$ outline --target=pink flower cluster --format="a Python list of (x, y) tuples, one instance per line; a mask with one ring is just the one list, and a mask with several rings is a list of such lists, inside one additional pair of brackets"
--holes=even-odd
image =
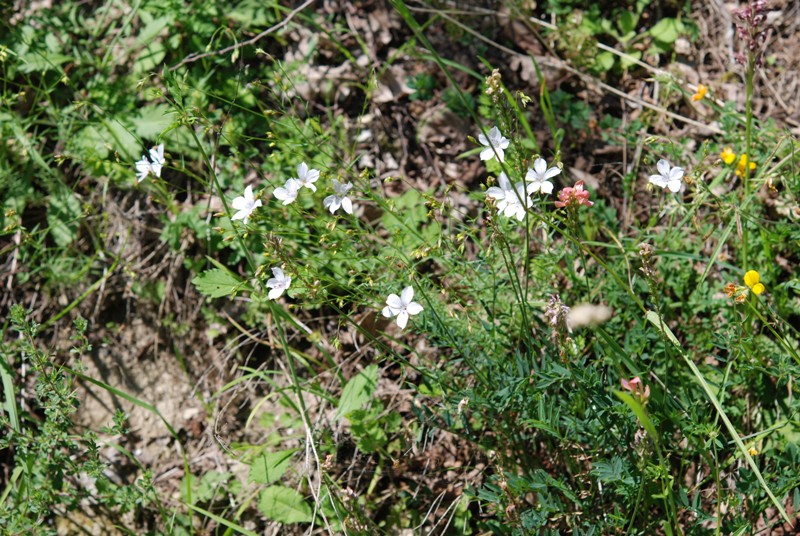
[(558, 194), (559, 200), (554, 203), (556, 207), (560, 208), (569, 207), (574, 207), (576, 208), (582, 205), (590, 207), (595, 203), (589, 200), (590, 192), (584, 189), (584, 181), (580, 180), (572, 187), (564, 187)]
[(642, 382), (640, 378), (637, 376), (629, 380), (621, 379), (621, 384), (622, 388), (630, 392), (644, 402), (649, 398), (650, 394), (649, 386), (645, 386)]

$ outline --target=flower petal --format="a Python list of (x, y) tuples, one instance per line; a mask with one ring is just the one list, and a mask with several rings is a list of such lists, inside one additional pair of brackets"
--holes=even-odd
[(272, 300), (276, 299), (282, 295), (285, 289), (284, 287), (278, 287), (271, 290), (270, 290), (268, 294), (268, 298)]
[(495, 157), (495, 153), (493, 148), (492, 147), (488, 147), (488, 148), (482, 150), (480, 154), (480, 158), (482, 161), (486, 161), (490, 160)]
[(411, 303), (407, 305), (406, 310), (410, 315), (414, 315), (418, 314), (423, 311), (423, 308), (419, 303), (415, 302), (411, 302)]
[(505, 193), (503, 189), (496, 187), (491, 187), (486, 190), (486, 194), (488, 198), (489, 197), (500, 200), (505, 198)]
[(343, 197), (341, 201), (341, 205), (344, 211), (349, 214), (353, 215), (353, 208), (351, 199), (348, 197)]
[(664, 188), (667, 186), (667, 182), (665, 178), (660, 175), (651, 175), (649, 178), (649, 182), (659, 187)]
[(657, 167), (659, 174), (665, 178), (669, 176), (671, 166), (669, 162), (664, 159), (660, 159), (657, 163)]
[(541, 183), (541, 185), (540, 189), (542, 193), (548, 194), (552, 193), (554, 187), (553, 183), (550, 182), (546, 180)]
[(407, 286), (402, 290), (401, 295), (401, 300), (404, 306), (408, 305), (413, 299), (414, 295), (414, 291), (412, 286)]
[(676, 180), (670, 180), (667, 182), (667, 186), (671, 192), (676, 193), (681, 190), (682, 183), (680, 179)]
[(385, 307), (384, 307), (382, 311), (382, 315), (387, 318), (395, 316), (397, 313), (391, 307), (387, 306)]
[(386, 304), (393, 309), (403, 309), (403, 304), (400, 297), (393, 293), (387, 297)]
[(555, 166), (548, 169), (547, 170), (544, 174), (543, 179), (546, 180), (556, 176), (560, 174), (562, 170), (559, 167)]
[(405, 329), (406, 326), (408, 321), (409, 317), (408, 313), (404, 310), (397, 315), (397, 319), (396, 320), (397, 324), (401, 329)]
[(547, 162), (542, 158), (537, 158), (534, 163), (534, 169), (537, 175), (537, 178), (541, 179), (547, 168)]
[(271, 270), (275, 278), (280, 279), (284, 279), (285, 275), (283, 271), (280, 267), (272, 267)]

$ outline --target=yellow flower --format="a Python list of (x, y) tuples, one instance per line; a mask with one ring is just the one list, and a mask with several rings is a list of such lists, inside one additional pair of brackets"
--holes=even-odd
[(760, 276), (758, 272), (754, 270), (750, 270), (745, 274), (744, 279), (745, 284), (750, 288), (755, 295), (760, 295), (765, 291), (765, 287), (760, 281)]
[(702, 84), (699, 84), (696, 93), (690, 98), (694, 102), (701, 100), (706, 95), (707, 91), (708, 90), (706, 86)]
[(744, 177), (746, 172), (753, 171), (756, 167), (755, 162), (748, 162), (748, 158), (747, 154), (742, 154), (737, 165), (736, 174), (737, 176)]
[(730, 147), (725, 147), (720, 154), (720, 158), (723, 160), (725, 164), (729, 165), (733, 163), (736, 158), (736, 154), (732, 150)]
[(755, 456), (758, 454), (758, 450), (756, 448), (752, 447), (751, 446), (748, 450), (748, 452), (751, 456)]
[(756, 270), (751, 270), (745, 273), (744, 280), (745, 284), (752, 289), (754, 285), (759, 284), (760, 280), (760, 275)]

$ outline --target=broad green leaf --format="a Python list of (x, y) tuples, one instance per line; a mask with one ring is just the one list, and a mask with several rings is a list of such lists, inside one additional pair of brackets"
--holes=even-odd
[(272, 520), (286, 524), (295, 523), (307, 523), (312, 521), (313, 517), (312, 509), (300, 493), (294, 490), (283, 486), (272, 486), (262, 491), (258, 502), (259, 509), (263, 515)]
[(664, 43), (670, 44), (675, 42), (684, 29), (681, 22), (674, 18), (664, 18), (651, 28), (649, 32), (653, 38)]
[(614, 55), (609, 52), (606, 51), (598, 53), (596, 57), (596, 61), (597, 69), (602, 72), (609, 71), (613, 67), (615, 60)]
[(232, 295), (242, 284), (238, 277), (228, 270), (219, 268), (206, 271), (194, 278), (192, 282), (202, 294), (212, 298), (217, 298)]
[(48, 222), (51, 234), (56, 243), (61, 246), (69, 245), (77, 236), (77, 231), (81, 214), (81, 206), (80, 202), (74, 194), (67, 188), (63, 187), (59, 187), (53, 193), (50, 198), (50, 202), (48, 212)]
[(642, 52), (635, 50), (626, 50), (626, 56), (620, 56), (620, 64), (623, 69), (626, 69), (636, 64), (636, 60), (640, 60), (642, 56)]
[(363, 371), (354, 377), (345, 385), (340, 398), (337, 414), (338, 418), (352, 411), (361, 408), (370, 401), (371, 397), (375, 390), (377, 384), (378, 374), (378, 366), (374, 364), (364, 369)]
[(173, 123), (174, 119), (170, 113), (171, 109), (168, 105), (164, 104), (155, 105), (142, 107), (139, 111), (138, 115), (131, 120), (133, 127), (133, 131), (141, 138), (154, 141)]
[(289, 449), (277, 452), (265, 452), (254, 458), (250, 466), (248, 478), (248, 482), (267, 485), (272, 483), (281, 478), (288, 468), (292, 457), (297, 449)]

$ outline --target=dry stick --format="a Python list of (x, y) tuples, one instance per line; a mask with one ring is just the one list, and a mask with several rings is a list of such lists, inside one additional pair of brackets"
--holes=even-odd
[(254, 44), (265, 36), (278, 30), (289, 23), (298, 13), (313, 3), (314, 0), (307, 0), (289, 13), (287, 17), (280, 22), (267, 29), (248, 40), (230, 46), (220, 50), (203, 53), (192, 53), (185, 58), (179, 63), (169, 68), (171, 72), (186, 64), (191, 63), (204, 58), (214, 56), (223, 55), (248, 45)]

